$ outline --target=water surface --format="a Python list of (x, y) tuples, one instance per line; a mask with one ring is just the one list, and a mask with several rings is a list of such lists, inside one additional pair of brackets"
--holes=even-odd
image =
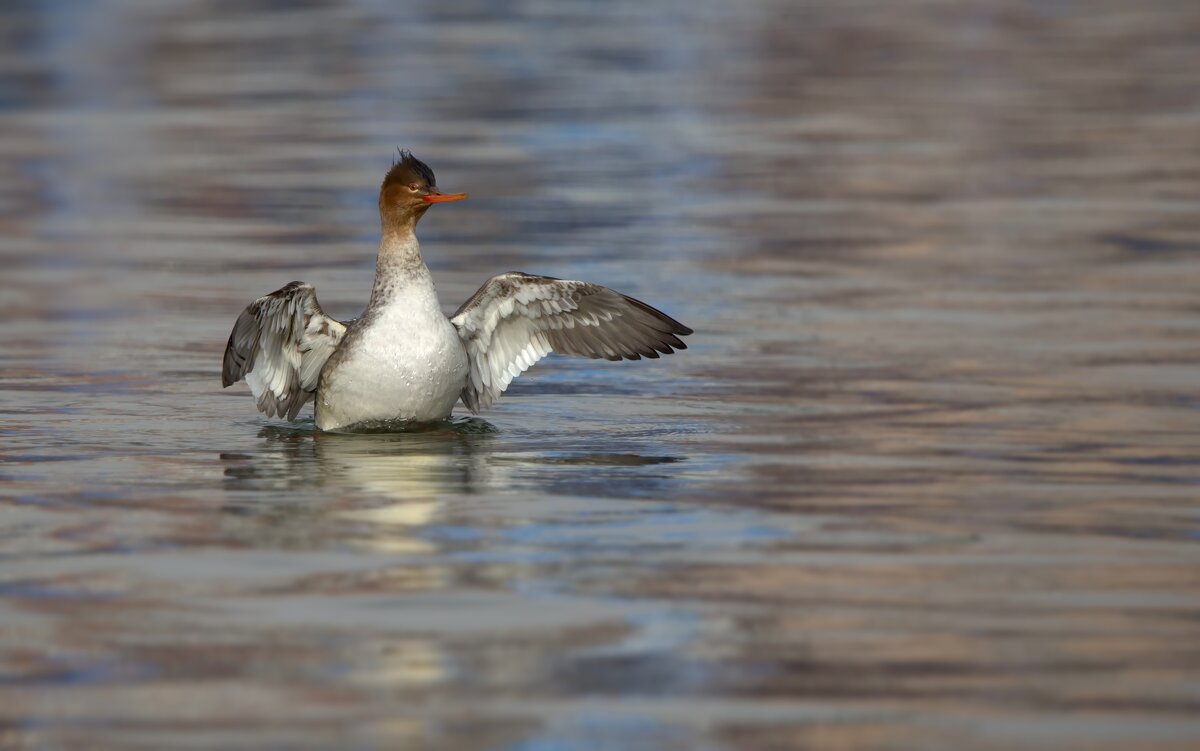
[[(0, 12), (0, 307), (0, 746), (18, 748), (830, 749), (1194, 748), (1200, 741), (1200, 151), (1200, 12), (1191, 3), (949, 2), (858, 3), (472, 3), (399, 9), (386, 2), (8, 2)], [(219, 389), (219, 360), (231, 324), (245, 303), (296, 278), (312, 283), (332, 315), (354, 317), (369, 293), (376, 237), (375, 190), (396, 146), (411, 148), (437, 170), (440, 186), (472, 199), (430, 211), (419, 231), (448, 312), (492, 274), (511, 269), (596, 281), (648, 301), (696, 329), (686, 353), (639, 364), (550, 359), (520, 378), (488, 414), (415, 434), (340, 436), (258, 417), (245, 387)]]

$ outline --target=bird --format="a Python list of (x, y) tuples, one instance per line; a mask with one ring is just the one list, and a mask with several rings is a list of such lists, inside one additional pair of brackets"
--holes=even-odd
[(513, 271), (491, 277), (451, 316), (444, 315), (415, 233), (417, 223), (433, 205), (464, 200), (466, 193), (441, 193), (433, 170), (409, 151), (401, 150), (380, 186), (378, 201), (381, 229), (374, 280), (367, 308), (358, 318), (342, 323), (324, 312), (311, 285), (296, 280), (251, 302), (235, 321), (223, 356), (222, 387), (245, 380), (262, 414), (295, 422), (304, 404), (313, 401), (316, 428), (341, 433), (447, 420), (459, 401), (475, 415), (490, 407), (516, 377), (550, 353), (612, 360), (654, 358), (688, 348), (681, 338), (695, 332), (649, 304), (597, 284)]

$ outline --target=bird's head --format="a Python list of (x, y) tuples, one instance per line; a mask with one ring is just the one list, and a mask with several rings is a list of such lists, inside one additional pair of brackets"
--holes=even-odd
[(444, 194), (437, 189), (435, 175), (430, 167), (412, 155), (409, 151), (401, 150), (398, 159), (387, 173), (381, 186), (379, 196), (379, 206), (381, 217), (385, 224), (399, 224), (415, 223), (432, 204), (456, 201), (466, 198), (466, 193)]

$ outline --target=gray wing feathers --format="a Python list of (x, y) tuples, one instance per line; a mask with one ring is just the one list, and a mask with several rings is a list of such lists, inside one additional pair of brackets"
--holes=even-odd
[(491, 278), (451, 318), (466, 348), (470, 363), (469, 380), (462, 393), (462, 400), (474, 413), (489, 406), (519, 374), (550, 352), (609, 360), (653, 358), (687, 348), (679, 337), (691, 334), (692, 330), (649, 305), (599, 285), (512, 272)]
[(320, 307), (312, 287), (302, 282), (292, 282), (279, 290), (256, 300), (245, 309), (235, 323), (225, 350), (221, 383), (226, 387), (244, 378), (256, 399), (257, 408), (269, 417), (283, 417), (293, 421), (302, 406), (313, 397), (323, 367), (340, 342), (345, 331), (343, 324), (327, 316)]

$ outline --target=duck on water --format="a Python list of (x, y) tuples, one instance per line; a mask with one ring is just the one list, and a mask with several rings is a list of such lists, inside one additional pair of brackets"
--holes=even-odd
[(432, 169), (408, 152), (402, 152), (381, 185), (378, 201), (382, 230), (371, 297), (361, 317), (343, 324), (322, 311), (312, 286), (297, 280), (252, 302), (236, 320), (224, 354), (222, 381), (224, 387), (245, 379), (262, 414), (294, 420), (305, 403), (314, 398), (316, 427), (331, 431), (446, 419), (459, 399), (475, 414), (491, 405), (513, 379), (549, 353), (615, 360), (653, 358), (687, 348), (681, 338), (693, 331), (650, 305), (596, 284), (514, 272), (493, 276), (449, 318), (442, 313), (430, 272), (423, 261), (415, 232), (417, 222), (433, 204), (463, 200), (467, 195), (440, 193)]

